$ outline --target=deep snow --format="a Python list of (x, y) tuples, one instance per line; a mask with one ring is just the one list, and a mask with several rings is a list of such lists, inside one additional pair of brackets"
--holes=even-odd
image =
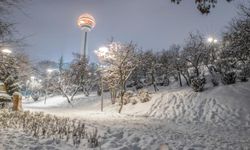
[[(135, 105), (129, 104), (125, 106), (121, 114), (117, 113), (118, 105), (111, 105), (108, 97), (108, 93), (106, 93), (104, 112), (100, 112), (100, 97), (93, 94), (88, 97), (78, 95), (74, 103), (74, 107), (68, 105), (66, 99), (59, 96), (47, 99), (46, 105), (43, 100), (37, 102), (25, 101), (23, 105), (25, 110), (40, 111), (57, 115), (85, 120), (87, 125), (98, 127), (102, 149), (138, 150), (141, 149), (152, 150), (157, 149), (162, 145), (166, 145), (171, 149), (178, 149), (189, 150), (193, 149), (201, 150), (206, 149), (213, 150), (217, 149), (234, 150), (250, 150), (250, 82), (246, 83), (239, 83), (232, 85), (224, 86), (220, 86), (213, 88), (207, 88), (203, 93), (196, 93), (188, 88), (184, 88), (162, 89), (158, 92), (152, 94), (152, 101), (145, 103), (139, 103)], [(6, 132), (0, 131), (6, 143), (9, 139)], [(59, 146), (54, 148), (63, 149), (67, 149), (67, 144)], [(51, 145), (41, 142), (37, 142), (45, 147)], [(27, 147), (21, 149), (32, 148), (32, 144), (27, 143)], [(88, 149), (85, 147), (80, 147), (80, 149)], [(17, 136), (18, 141), (23, 141)], [(18, 147), (18, 143), (14, 144)]]

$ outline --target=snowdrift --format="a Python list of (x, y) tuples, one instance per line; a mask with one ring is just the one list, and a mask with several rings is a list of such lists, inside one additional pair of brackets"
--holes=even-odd
[(250, 83), (248, 82), (246, 83), (239, 83), (234, 85), (220, 86), (212, 88), (205, 89), (205, 91), (199, 93), (193, 92), (190, 88), (178, 89), (170, 91), (164, 91), (159, 93), (153, 94), (153, 98), (150, 102), (134, 105), (125, 106), (124, 113), (131, 115), (139, 115), (171, 120), (178, 123), (181, 122), (204, 122), (224, 126), (224, 125), (237, 127), (238, 125), (248, 127), (250, 126)]

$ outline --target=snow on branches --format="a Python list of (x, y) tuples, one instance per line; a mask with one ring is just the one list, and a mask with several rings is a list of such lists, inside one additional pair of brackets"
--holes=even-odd
[(135, 50), (136, 52), (136, 45), (132, 43), (126, 43), (126, 44), (115, 42), (110, 42), (112, 43), (108, 44), (107, 49), (104, 51), (100, 50), (96, 52), (101, 61), (102, 65), (104, 66), (102, 70), (101, 69), (102, 75), (102, 77), (109, 87), (118, 87), (120, 94), (121, 100), (120, 98), (121, 106), (118, 112), (121, 112), (123, 105), (123, 98), (126, 91), (126, 83), (128, 79), (136, 67), (138, 63), (138, 59), (137, 61)]

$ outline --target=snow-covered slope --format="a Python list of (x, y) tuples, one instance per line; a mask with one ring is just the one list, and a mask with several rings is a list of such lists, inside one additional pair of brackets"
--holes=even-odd
[(135, 105), (134, 106), (130, 104), (125, 107), (123, 113), (131, 115), (137, 115), (154, 117), (162, 119), (166, 119), (171, 120), (175, 122), (202, 122), (211, 123), (217, 125), (237, 126), (240, 125), (246, 126), (250, 126), (250, 82), (245, 83), (239, 83), (234, 85), (220, 86), (213, 88), (207, 89), (203, 92), (198, 93), (193, 91), (189, 88), (178, 89), (166, 91), (164, 91), (154, 94), (152, 100), (147, 103), (143, 103)]

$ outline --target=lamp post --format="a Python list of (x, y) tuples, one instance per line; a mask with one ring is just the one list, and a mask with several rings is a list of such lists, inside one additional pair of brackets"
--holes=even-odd
[[(100, 60), (104, 58), (105, 59), (108, 55), (108, 51), (110, 50), (106, 47), (104, 46), (102, 47), (101, 47), (96, 51), (95, 52)], [(103, 111), (103, 98), (104, 100), (103, 95), (103, 78), (101, 74), (101, 111)], [(100, 67), (102, 70), (104, 66), (101, 65)]]
[[(210, 53), (212, 60), (211, 58), (211, 62), (215, 62), (216, 60), (216, 56), (218, 53), (216, 50), (216, 45), (218, 42), (218, 40), (217, 39), (213, 37), (209, 37), (207, 40), (209, 44), (210, 49), (211, 53), (210, 51), (211, 55)], [(213, 75), (212, 72), (211, 74)]]
[(95, 19), (92, 15), (85, 13), (86, 14), (82, 14), (78, 19), (78, 22), (77, 23), (79, 27), (82, 31), (84, 34), (84, 41), (82, 38), (81, 42), (82, 41), (84, 42), (83, 45), (81, 43), (81, 52), (80, 54), (84, 56), (86, 59), (87, 55), (87, 33), (91, 31), (95, 26), (96, 24)]
[(44, 104), (46, 104), (47, 94), (48, 88), (48, 84), (49, 76), (54, 70), (49, 68), (45, 71), (47, 71), (47, 76), (46, 74), (47, 78), (46, 86), (45, 95), (45, 99)]

